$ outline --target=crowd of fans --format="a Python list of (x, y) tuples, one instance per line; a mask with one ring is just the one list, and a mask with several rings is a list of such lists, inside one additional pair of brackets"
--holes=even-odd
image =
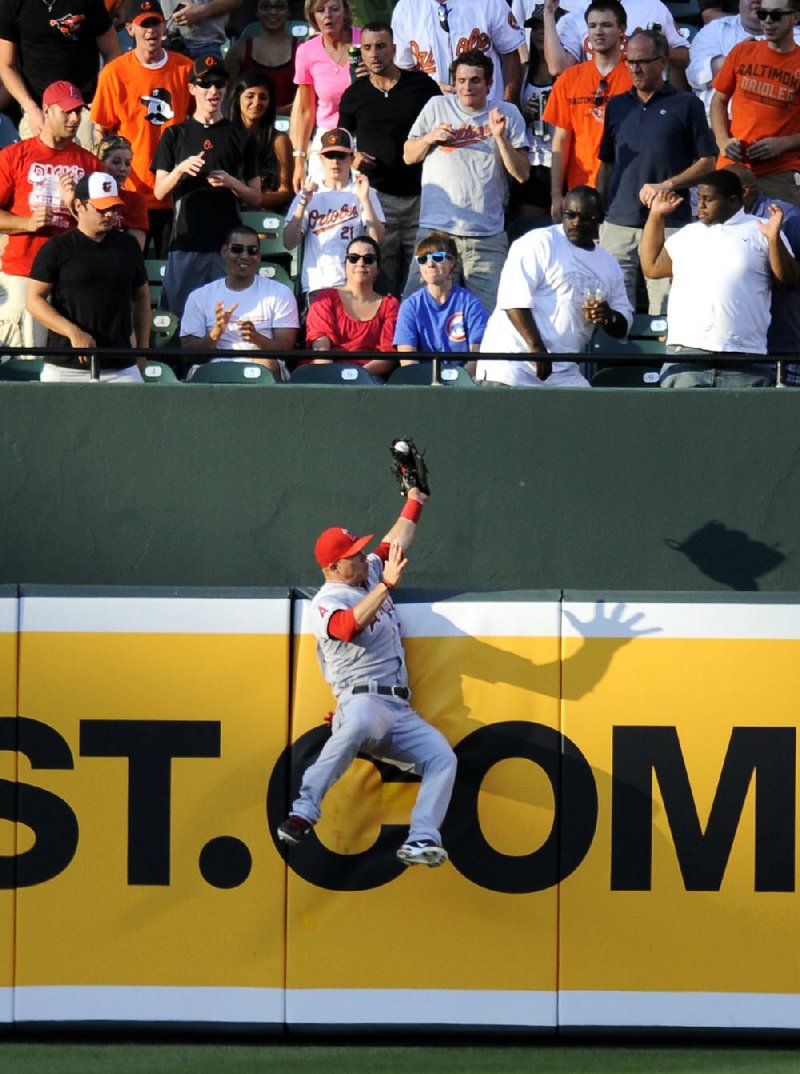
[[(596, 332), (622, 340), (638, 311), (666, 316), (664, 387), (774, 384), (774, 366), (757, 356), (796, 356), (800, 320), (800, 0), (699, 0), (695, 25), (681, 29), (660, 0), (396, 0), (387, 21), (366, 17), (344, 0), (232, 0), (0, 0), (0, 236), (0, 344), (63, 349), (45, 358), (46, 381), (87, 378), (90, 350), (117, 349), (100, 378), (133, 383), (142, 376), (128, 349), (149, 347), (147, 258), (164, 263), (160, 305), (180, 320), (180, 339), (203, 360), (256, 360), (282, 381), (298, 363), (355, 362), (379, 382), (419, 352), (436, 352), (483, 383), (588, 386), (574, 361), (551, 358), (581, 352)], [(266, 273), (253, 211), (279, 215), (284, 251), (298, 272), (290, 287)], [(783, 380), (800, 384), (800, 368), (787, 360)]]

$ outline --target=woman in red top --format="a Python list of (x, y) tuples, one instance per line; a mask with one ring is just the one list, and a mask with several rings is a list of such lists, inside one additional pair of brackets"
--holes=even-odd
[[(345, 287), (323, 289), (315, 294), (310, 306), (306, 326), (306, 342), (313, 351), (342, 351), (352, 353), (367, 351), (394, 352), (393, 338), (399, 306), (398, 298), (378, 294), (373, 287), (380, 268), (380, 256), (378, 244), (370, 236), (362, 236), (349, 241), (345, 256)], [(336, 361), (361, 365), (369, 373), (379, 378), (387, 376), (396, 366), (395, 359), (349, 358)], [(315, 363), (331, 361), (318, 358)]]
[(258, 0), (257, 13), (261, 28), (260, 33), (254, 36), (239, 39), (229, 51), (225, 63), (230, 75), (232, 85), (242, 74), (253, 71), (269, 77), (273, 90), (278, 113), (285, 116), (290, 113), (296, 89), (294, 82), (294, 56), (300, 40), (288, 34), (286, 28), (290, 12), (289, 0)]
[(132, 234), (143, 251), (149, 226), (147, 205), (144, 196), (134, 191), (124, 189), (124, 184), (130, 174), (132, 162), (132, 145), (127, 139), (119, 135), (108, 135), (99, 144), (96, 151), (97, 156), (104, 166), (104, 170), (117, 181), (120, 197), (123, 202), (121, 209), (116, 213), (114, 227)]

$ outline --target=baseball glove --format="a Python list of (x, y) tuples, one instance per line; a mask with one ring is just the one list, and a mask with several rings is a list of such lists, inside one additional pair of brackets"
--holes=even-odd
[(398, 482), (402, 496), (406, 497), (411, 488), (417, 488), (421, 493), (429, 494), (428, 475), (422, 452), (417, 449), (412, 439), (408, 438), (400, 438), (392, 441), (390, 449), (393, 459), (391, 471)]

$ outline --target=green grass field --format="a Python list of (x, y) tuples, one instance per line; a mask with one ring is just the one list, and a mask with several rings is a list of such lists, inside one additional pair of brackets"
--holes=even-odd
[(461, 1045), (412, 1047), (363, 1045), (187, 1044), (148, 1044), (0, 1043), (0, 1070), (5, 1074), (264, 1074), (269, 1071), (278, 1074), (696, 1074), (798, 1074), (800, 1070), (800, 1048), (645, 1046), (516, 1045), (508, 1046)]

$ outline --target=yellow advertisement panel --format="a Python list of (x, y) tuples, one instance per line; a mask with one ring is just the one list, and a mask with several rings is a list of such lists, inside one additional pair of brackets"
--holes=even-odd
[(12, 1022), (13, 1017), (14, 949), (14, 926), (16, 907), (14, 866), (15, 846), (15, 829), (12, 819), (15, 812), (17, 683), (17, 599), (15, 587), (0, 587), (0, 1024)]
[[(598, 827), (579, 867), (561, 882), (560, 1017), (561, 1025), (613, 1025), (800, 1028), (800, 962), (798, 956), (800, 901), (796, 889), (796, 737), (800, 691), (800, 607), (773, 603), (632, 602), (624, 606), (564, 600), (564, 733), (592, 766), (599, 800)], [(565, 815), (576, 806), (565, 801)]]
[(280, 1023), (284, 1015), (284, 867), (267, 834), (265, 802), (269, 776), (288, 739), (288, 595), (267, 591), (222, 596), (107, 590), (102, 595), (24, 590), (21, 595), (19, 817), (16, 1020)]
[[(553, 824), (559, 774), (559, 606), (557, 601), (518, 594), (493, 600), (467, 598), (401, 605), (399, 611), (412, 691), (412, 707), (444, 734), (458, 756), (457, 781), (441, 837), (451, 859), (442, 868), (405, 867), (395, 855), (405, 837), (420, 781), (390, 765), (359, 758), (325, 798), (321, 821), (301, 845), (288, 851), (287, 942), (287, 1024), (389, 1024), (554, 1026), (556, 1020), (557, 842)], [(318, 754), (329, 732), (322, 721), (335, 704), (318, 666), (307, 600), (296, 605), (292, 737), (294, 745), (284, 808), (298, 788), (302, 771)]]

